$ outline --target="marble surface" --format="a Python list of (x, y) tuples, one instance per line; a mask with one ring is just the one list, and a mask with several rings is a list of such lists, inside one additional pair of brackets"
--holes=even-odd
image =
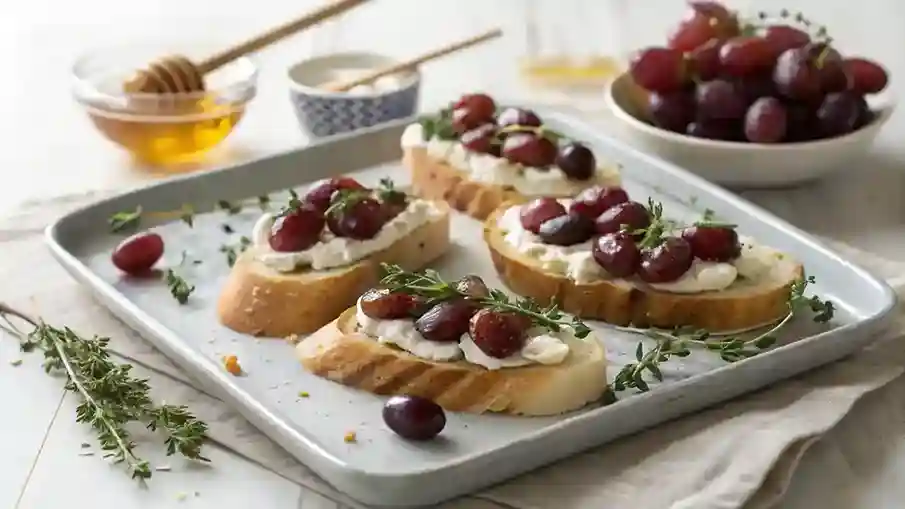
[[(164, 0), (141, 5), (103, 0), (64, 2), (33, 0), (18, 4), (0, 18), (0, 50), (5, 76), (1, 81), (0, 166), (0, 213), (10, 213), (25, 202), (52, 199), (93, 190), (126, 189), (160, 177), (133, 162), (96, 135), (67, 93), (69, 65), (80, 52), (117, 41), (154, 38), (166, 33), (216, 40), (243, 37), (281, 21), (317, 1), (260, 0), (254, 3)], [(63, 395), (59, 382), (43, 374), (32, 357), (16, 368), (6, 362), (19, 357), (14, 344), (0, 343), (0, 388), (7, 414), (0, 424), (0, 507), (53, 508), (74, 504), (97, 508), (246, 507), (252, 504), (275, 508), (333, 508), (339, 506), (223, 449), (210, 448), (216, 468), (198, 468), (174, 462), (171, 472), (159, 472), (149, 490), (139, 489), (118, 470), (89, 455), (80, 445), (93, 437), (72, 419), (74, 400)], [(523, 19), (522, 0), (418, 2), (414, 0), (376, 0), (339, 22), (327, 25), (259, 55), (262, 70), (260, 92), (251, 111), (221, 151), (208, 162), (212, 166), (246, 159), (305, 143), (288, 106), (283, 71), (292, 62), (313, 52), (364, 47), (401, 57), (500, 23), (510, 35), (505, 40), (425, 67), (424, 107), (440, 104), (464, 88), (483, 88), (503, 97), (524, 98), (530, 94), (515, 78), (514, 56), (525, 50), (518, 33)], [(905, 150), (900, 141), (905, 135), (905, 115), (900, 111), (893, 117), (870, 156), (852, 169), (814, 185), (786, 191), (752, 191), (743, 194), (802, 227), (899, 260), (905, 255)], [(826, 507), (898, 507), (905, 488), (905, 449), (900, 438), (890, 438), (882, 462), (851, 455), (850, 445), (829, 438), (807, 453), (783, 509), (805, 509), (822, 500)], [(842, 47), (883, 60), (895, 76), (905, 76), (905, 34), (898, 25), (905, 14), (905, 4), (896, 0), (869, 0), (860, 4), (838, 0), (801, 0), (795, 5), (826, 23)], [(626, 18), (619, 43), (607, 43), (612, 51), (657, 41), (684, 9), (679, 0), (650, 0), (622, 5)], [(576, 18), (565, 9), (546, 9), (545, 16), (567, 28)], [(783, 1), (729, 2), (758, 9), (780, 9)], [(607, 129), (606, 114), (595, 108), (581, 108)], [(585, 29), (586, 45), (604, 44), (594, 29)], [(901, 82), (893, 82), (893, 92), (902, 92)]]

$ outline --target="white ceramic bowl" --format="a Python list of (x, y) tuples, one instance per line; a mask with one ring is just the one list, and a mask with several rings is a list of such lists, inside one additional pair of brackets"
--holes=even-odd
[(643, 121), (645, 95), (626, 73), (613, 81), (605, 93), (608, 106), (619, 121), (624, 139), (643, 151), (664, 158), (715, 183), (734, 188), (767, 188), (786, 187), (814, 180), (836, 171), (850, 167), (869, 150), (879, 131), (890, 118), (895, 105), (890, 96), (882, 94), (868, 100), (877, 117), (871, 123), (856, 131), (836, 138), (806, 142), (769, 145), (701, 139), (660, 129)]

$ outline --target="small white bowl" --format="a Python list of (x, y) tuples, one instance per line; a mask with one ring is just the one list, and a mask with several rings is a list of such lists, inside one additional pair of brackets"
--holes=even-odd
[(786, 187), (812, 181), (852, 165), (870, 149), (879, 131), (889, 119), (896, 105), (890, 96), (882, 94), (868, 100), (876, 116), (869, 124), (854, 132), (835, 138), (807, 142), (776, 144), (759, 144), (702, 139), (661, 129), (645, 122), (644, 105), (647, 96), (633, 81), (628, 74), (623, 74), (613, 81), (606, 91), (607, 105), (619, 121), (625, 140), (644, 151), (662, 157), (712, 182), (734, 188), (769, 188)]

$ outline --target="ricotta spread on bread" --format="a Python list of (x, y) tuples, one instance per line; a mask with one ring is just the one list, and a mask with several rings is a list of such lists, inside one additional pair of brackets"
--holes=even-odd
[(448, 362), (461, 360), (484, 367), (489, 370), (518, 367), (534, 364), (553, 365), (563, 362), (569, 353), (569, 346), (557, 336), (570, 333), (563, 331), (556, 333), (535, 327), (528, 331), (521, 351), (505, 358), (495, 358), (484, 353), (466, 332), (458, 342), (440, 342), (427, 340), (418, 332), (412, 319), (381, 320), (369, 317), (361, 310), (360, 299), (356, 306), (356, 318), (359, 325), (359, 331), (383, 344), (391, 344), (420, 358), (431, 361)]
[(255, 248), (255, 257), (257, 261), (278, 272), (292, 272), (301, 267), (309, 267), (314, 270), (321, 270), (339, 267), (359, 261), (374, 253), (387, 248), (419, 227), (441, 216), (443, 212), (431, 201), (416, 199), (411, 199), (405, 210), (400, 213), (385, 224), (374, 238), (362, 240), (334, 236), (326, 227), (320, 241), (304, 251), (294, 252), (277, 252), (271, 248), (268, 239), (275, 219), (273, 214), (266, 213), (261, 216), (253, 228), (252, 242)]
[[(520, 222), (520, 206), (509, 207), (500, 217), (497, 225), (504, 233), (504, 241), (516, 251), (539, 262), (543, 270), (565, 276), (579, 283), (588, 283), (603, 279), (612, 279), (600, 265), (595, 262), (590, 241), (568, 246), (545, 244), (539, 236), (525, 229)], [(739, 279), (758, 280), (774, 269), (782, 258), (781, 253), (769, 247), (761, 245), (746, 237), (740, 237), (741, 249), (739, 256), (730, 262), (712, 262), (695, 259), (690, 269), (676, 280), (665, 283), (647, 283), (650, 287), (666, 292), (687, 294), (725, 290)], [(568, 209), (571, 200), (558, 200)]]
[(456, 140), (443, 140), (437, 137), (425, 140), (422, 126), (416, 123), (407, 126), (401, 138), (402, 149), (417, 147), (425, 148), (429, 156), (437, 160), (444, 162), (461, 171), (467, 172), (471, 180), (494, 185), (509, 186), (525, 196), (572, 196), (591, 185), (611, 181), (618, 173), (613, 169), (602, 167), (598, 169), (595, 176), (588, 180), (580, 181), (568, 179), (562, 171), (553, 171), (549, 168), (540, 168), (526, 167), (492, 155), (475, 153), (468, 150)]

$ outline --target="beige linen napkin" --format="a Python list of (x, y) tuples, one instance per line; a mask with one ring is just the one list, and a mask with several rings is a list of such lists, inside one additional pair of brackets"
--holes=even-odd
[[(901, 375), (905, 364), (905, 319), (898, 320), (895, 333), (856, 356), (770, 388), (701, 413), (670, 422), (518, 478), (485, 491), (444, 505), (446, 509), (481, 509), (497, 507), (534, 508), (604, 508), (697, 509), (746, 507), (752, 509), (771, 508), (784, 492), (800, 458), (812, 443), (835, 425), (861, 397)], [(279, 448), (218, 400), (195, 388), (197, 384), (88, 297), (51, 258), (40, 238), (44, 223), (71, 207), (95, 197), (79, 196), (24, 208), (18, 215), (0, 221), (0, 277), (4, 282), (0, 299), (35, 311), (52, 323), (65, 324), (84, 333), (111, 336), (114, 351), (147, 369), (138, 371), (149, 378), (158, 398), (187, 404), (211, 425), (212, 439), (239, 454), (326, 497), (351, 507), (362, 507), (335, 490)], [(885, 261), (847, 247), (833, 246), (898, 285), (897, 275), (905, 275), (905, 265)]]

